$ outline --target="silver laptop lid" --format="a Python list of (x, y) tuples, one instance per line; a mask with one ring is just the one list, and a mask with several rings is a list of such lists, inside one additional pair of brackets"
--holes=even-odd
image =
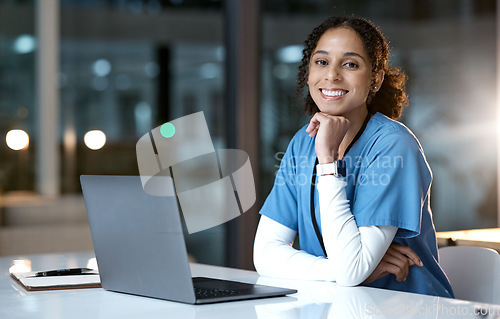
[[(93, 176), (87, 175), (80, 178), (95, 252), (103, 289), (189, 303), (194, 303), (195, 297), (179, 211), (175, 197), (161, 196), (151, 196), (144, 192), (139, 176)], [(165, 177), (167, 183), (172, 184), (171, 177)]]

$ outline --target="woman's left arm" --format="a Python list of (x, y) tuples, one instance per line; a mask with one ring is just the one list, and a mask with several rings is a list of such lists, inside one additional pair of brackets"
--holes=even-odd
[[(394, 226), (366, 226), (358, 227), (350, 210), (349, 202), (346, 198), (345, 186), (346, 182), (341, 178), (330, 175), (318, 177), (318, 186), (322, 231), (326, 251), (329, 259), (337, 260), (335, 273), (337, 283), (344, 286), (355, 286), (365, 281), (375, 270), (383, 258), (391, 258), (391, 254), (387, 254), (398, 228)], [(411, 259), (409, 258), (405, 262), (411, 263)], [(402, 252), (394, 255), (402, 256)]]
[[(399, 228), (392, 226), (362, 226), (358, 227), (350, 208), (345, 189), (346, 183), (343, 178), (330, 175), (318, 176), (318, 186), (322, 231), (327, 257), (336, 260), (336, 282), (342, 285), (352, 286), (379, 278), (386, 273), (395, 273), (391, 270), (392, 257), (399, 259), (405, 254), (396, 249), (396, 253), (392, 254), (389, 248)], [(338, 149), (341, 142), (344, 138), (350, 124), (348, 120), (340, 116), (334, 116), (318, 112), (312, 118), (306, 130), (311, 137), (316, 135), (315, 144), (315, 149), (320, 165), (332, 162), (338, 158)], [(409, 265), (417, 263), (421, 266), (418, 256), (414, 259), (409, 255), (404, 261), (404, 270)], [(397, 276), (398, 281), (402, 278)]]

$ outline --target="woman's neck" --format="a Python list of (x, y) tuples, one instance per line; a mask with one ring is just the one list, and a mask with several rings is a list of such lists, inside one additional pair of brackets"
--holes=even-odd
[(362, 107), (353, 114), (344, 115), (349, 121), (349, 127), (344, 138), (339, 147), (339, 159), (343, 158), (347, 149), (363, 125), (365, 120), (368, 115), (368, 111), (366, 107)]

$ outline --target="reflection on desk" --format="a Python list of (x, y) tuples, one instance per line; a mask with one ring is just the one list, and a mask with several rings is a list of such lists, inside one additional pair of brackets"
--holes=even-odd
[[(0, 261), (0, 318), (111, 318), (236, 318), (240, 319), (257, 318), (386, 318), (500, 318), (500, 305), (491, 305), (445, 298), (364, 287), (340, 287), (331, 282), (299, 281), (260, 277), (255, 272), (200, 264), (191, 264), (192, 276), (203, 276), (298, 289), (298, 293), (287, 297), (272, 298), (205, 305), (190, 305), (106, 291), (100, 288), (58, 291), (34, 292), (27, 292), (10, 278), (8, 271), (17, 257), (2, 257)], [(41, 255), (26, 256), (30, 261), (33, 270), (72, 267), (84, 267), (93, 254)]]

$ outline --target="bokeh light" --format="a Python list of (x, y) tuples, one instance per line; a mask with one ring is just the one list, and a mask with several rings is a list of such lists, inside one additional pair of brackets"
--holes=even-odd
[(27, 148), (29, 144), (29, 136), (25, 131), (18, 129), (14, 129), (16, 130), (10, 130), (6, 135), (6, 142), (9, 148), (13, 150), (21, 150)]
[(105, 145), (106, 141), (106, 137), (105, 133), (100, 130), (92, 130), (87, 132), (84, 136), (84, 142), (86, 146), (90, 149), (94, 150), (98, 150), (102, 148)]

